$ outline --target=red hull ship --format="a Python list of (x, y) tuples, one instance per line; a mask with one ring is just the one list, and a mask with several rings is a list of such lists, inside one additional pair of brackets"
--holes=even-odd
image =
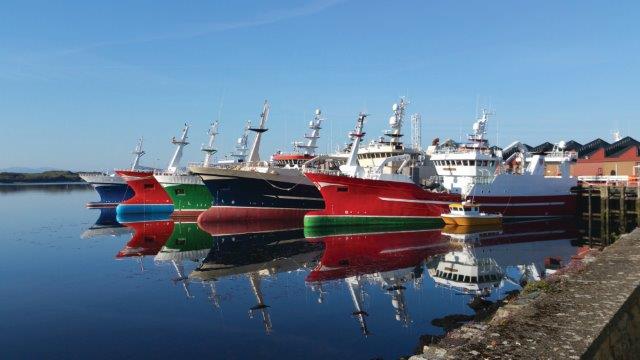
[[(440, 215), (449, 212), (448, 204), (471, 199), (484, 212), (502, 214), (505, 219), (569, 217), (576, 214), (577, 198), (571, 191), (578, 181), (568, 175), (568, 163), (571, 159), (562, 152), (562, 146), (558, 146), (556, 158), (561, 158), (559, 176), (549, 177), (544, 176), (545, 158), (544, 154), (531, 154), (517, 142), (509, 146), (505, 151), (518, 150), (503, 162), (503, 153), (490, 148), (485, 137), (485, 126), (488, 114), (484, 113), (474, 126), (475, 134), (469, 135), (470, 143), (460, 145), (434, 146), (430, 155), (440, 179), (439, 191), (426, 189), (415, 183), (406, 173), (409, 158), (405, 155), (388, 157), (379, 167), (363, 168), (358, 164), (355, 154), (364, 135), (362, 131), (365, 114), (360, 115), (356, 129), (351, 135), (354, 140), (347, 164), (340, 167), (340, 174), (311, 170), (306, 170), (305, 175), (320, 191), (325, 202), (325, 209), (308, 213), (305, 217), (305, 226), (368, 224), (386, 224), (442, 222)], [(392, 164), (402, 161), (402, 165), (396, 167)]]
[(153, 171), (143, 171), (117, 170), (116, 173), (123, 178), (134, 191), (134, 196), (118, 205), (115, 212), (119, 215), (148, 213), (171, 213), (174, 209), (173, 202), (159, 182), (153, 177)]
[(439, 223), (441, 214), (447, 211), (449, 203), (460, 202), (460, 196), (446, 193), (438, 193), (426, 191), (412, 183), (365, 179), (343, 176), (309, 172), (304, 174), (319, 188), (325, 202), (325, 210), (307, 212), (305, 219), (305, 226), (321, 225), (387, 224), (391, 225), (406, 223)]

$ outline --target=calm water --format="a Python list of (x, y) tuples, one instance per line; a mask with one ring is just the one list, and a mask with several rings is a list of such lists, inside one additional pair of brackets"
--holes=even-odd
[[(515, 289), (527, 278), (544, 277), (545, 267), (560, 261), (565, 263), (578, 249), (572, 245), (578, 234), (572, 222), (512, 224), (500, 229), (479, 229), (469, 234), (456, 234), (452, 229), (350, 229), (351, 234), (303, 231), (287, 224), (212, 225), (203, 230), (190, 221), (128, 219), (125, 225), (117, 223), (111, 212), (85, 209), (84, 204), (97, 198), (92, 189), (61, 190), (0, 191), (2, 246), (0, 254), (0, 346), (4, 358), (27, 357), (67, 358), (74, 357), (113, 358), (208, 356), (214, 358), (395, 358), (413, 354), (427, 336), (444, 335), (447, 315), (466, 315), (463, 320), (475, 314), (470, 305), (474, 298), (496, 301)], [(480, 270), (486, 277), (464, 277)]]

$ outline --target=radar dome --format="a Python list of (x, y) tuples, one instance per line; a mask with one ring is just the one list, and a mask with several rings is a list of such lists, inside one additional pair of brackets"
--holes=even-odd
[(316, 109), (315, 111), (315, 115), (321, 115), (321, 110), (320, 109)]
[(397, 124), (397, 120), (396, 116), (391, 116), (389, 119), (389, 123), (392, 127), (393, 126)]
[(396, 103), (394, 103), (392, 107), (393, 112), (394, 111), (397, 111), (398, 108), (398, 104)]
[(566, 147), (566, 142), (564, 141), (560, 141), (558, 144), (558, 148), (561, 149), (565, 149)]

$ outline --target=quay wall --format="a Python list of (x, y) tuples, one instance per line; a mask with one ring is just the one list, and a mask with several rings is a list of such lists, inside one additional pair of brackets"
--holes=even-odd
[(588, 359), (628, 359), (640, 357), (640, 286), (636, 288), (627, 300), (604, 328), (585, 352), (582, 357)]

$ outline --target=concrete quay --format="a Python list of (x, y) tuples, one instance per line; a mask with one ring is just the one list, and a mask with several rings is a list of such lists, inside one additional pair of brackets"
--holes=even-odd
[(596, 256), (589, 254), (573, 262), (566, 270), (550, 278), (541, 286), (542, 290), (522, 294), (502, 307), (487, 321), (467, 324), (449, 333), (438, 344), (424, 347), (424, 354), (412, 356), (411, 360), (435, 359), (640, 359), (640, 228), (631, 233), (623, 236)]

